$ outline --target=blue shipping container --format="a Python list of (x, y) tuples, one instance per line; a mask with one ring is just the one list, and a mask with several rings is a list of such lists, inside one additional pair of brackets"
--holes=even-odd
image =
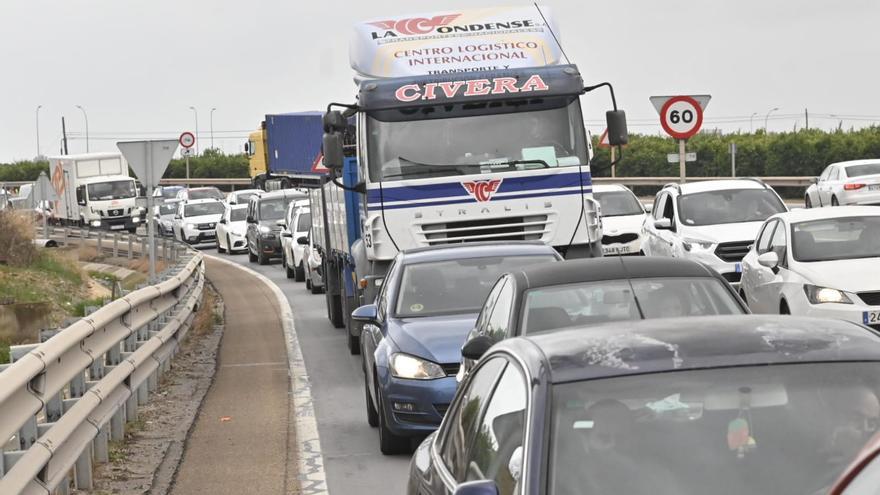
[(269, 168), (272, 174), (298, 174), (321, 175), (311, 170), (320, 155), (323, 135), (322, 112), (299, 112), (281, 114), (265, 115), (266, 129), (267, 153), (269, 160)]

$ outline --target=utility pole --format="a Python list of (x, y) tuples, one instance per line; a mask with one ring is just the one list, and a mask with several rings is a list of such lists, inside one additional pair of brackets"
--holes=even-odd
[(63, 154), (66, 155), (68, 154), (68, 144), (66, 131), (65, 120), (64, 116), (63, 115), (61, 119), (62, 123), (63, 145)]
[(38, 105), (36, 109), (36, 136), (37, 154), (36, 156), (38, 161), (41, 155), (40, 142), (39, 112), (43, 105)]
[(83, 114), (85, 123), (86, 143), (86, 151), (88, 154), (89, 150), (89, 131), (88, 120), (86, 112), (84, 108), (80, 105), (76, 105), (76, 109), (77, 107)]
[(730, 143), (731, 163), (731, 177), (736, 177), (736, 145), (735, 141)]
[(808, 109), (805, 108), (805, 129), (808, 130), (809, 130), (809, 120)]
[(213, 120), (213, 114), (216, 109), (216, 107), (212, 107), (210, 113), (210, 138), (211, 148), (213, 151), (214, 147), (214, 141)]

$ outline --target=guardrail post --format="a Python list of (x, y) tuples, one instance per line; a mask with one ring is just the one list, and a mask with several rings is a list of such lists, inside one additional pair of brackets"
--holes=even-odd
[(63, 412), (63, 398), (61, 394), (57, 394), (47, 401), (45, 408), (46, 418), (46, 422), (54, 422), (58, 420), (62, 416)]
[(137, 401), (138, 405), (143, 405), (147, 404), (149, 396), (148, 384), (145, 382), (138, 387), (137, 392)]
[(133, 257), (133, 254), (132, 249), (133, 251), (133, 246), (132, 235), (128, 233), (127, 237), (128, 245), (128, 258), (130, 261)]
[(100, 256), (100, 253), (101, 255), (103, 236), (103, 232), (99, 230), (97, 234), (97, 250)]
[(118, 257), (118, 247), (119, 237), (118, 233), (114, 233), (113, 238), (113, 256), (114, 258)]
[[(137, 420), (138, 416), (138, 410), (139, 394), (138, 389), (131, 391), (131, 395), (129, 397), (126, 402), (126, 409), (125, 407), (126, 418), (125, 418), (127, 422), (132, 422)], [(122, 434), (119, 438), (124, 437), (124, 430)]]
[(110, 423), (110, 438), (114, 441), (120, 441), (124, 439), (124, 427), (127, 415), (129, 414), (129, 408), (133, 408), (136, 419), (136, 406), (130, 406), (131, 396), (125, 403), (124, 407), (120, 407), (117, 411), (111, 418)]
[(108, 441), (109, 443), (110, 429), (106, 423), (104, 426), (100, 428), (93, 442), (94, 460), (99, 463), (105, 463), (109, 462), (109, 450)]
[(93, 488), (92, 469), (92, 455), (90, 446), (87, 445), (74, 464), (75, 484), (76, 488), (80, 490), (90, 490)]
[(72, 398), (77, 398), (82, 397), (86, 390), (85, 383), (85, 377), (83, 372), (79, 372), (71, 381), (69, 384), (69, 396)]
[(147, 244), (147, 240), (145, 238), (141, 238), (141, 249), (140, 253), (141, 257), (142, 258), (146, 259), (148, 256)]
[(56, 495), (69, 495), (70, 491), (70, 481), (68, 476), (65, 476), (62, 481), (59, 485), (56, 490)]

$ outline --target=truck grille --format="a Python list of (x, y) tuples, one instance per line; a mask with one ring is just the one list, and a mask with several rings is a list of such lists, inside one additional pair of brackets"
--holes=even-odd
[(123, 215), (123, 213), (124, 209), (111, 209), (107, 211), (108, 216), (114, 217)]
[(874, 306), (880, 305), (880, 291), (874, 291), (872, 292), (862, 292), (858, 293), (859, 298), (861, 298), (867, 305)]
[(739, 241), (737, 242), (720, 243), (717, 247), (715, 251), (717, 257), (726, 262), (740, 262), (748, 252), (753, 241)]
[(624, 233), (626, 234), (615, 235), (606, 235), (602, 237), (602, 244), (628, 243), (634, 241), (638, 239), (638, 234), (632, 233)]
[(547, 215), (532, 215), (534, 216), (511, 217), (474, 220), (454, 221), (421, 225), (421, 233), (425, 238), (427, 245), (472, 242), (490, 240), (540, 240), (547, 231)]
[(217, 224), (213, 223), (203, 223), (197, 225), (197, 229), (200, 230), (214, 230)]

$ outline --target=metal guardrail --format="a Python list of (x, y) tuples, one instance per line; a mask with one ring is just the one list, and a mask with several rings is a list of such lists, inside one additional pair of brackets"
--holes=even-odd
[[(68, 326), (41, 344), (11, 347), (12, 363), (0, 366), (0, 494), (34, 494), (67, 493), (71, 473), (77, 489), (92, 489), (92, 463), (109, 461), (109, 440), (123, 440), (126, 422), (137, 420), (139, 406), (147, 402), (149, 393), (158, 386), (160, 375), (170, 368), (170, 362), (189, 328), (204, 288), (204, 266), (202, 253), (177, 245), (165, 252), (166, 262), (177, 262), (165, 270), (158, 283), (135, 290)], [(115, 236), (114, 245), (101, 246), (102, 237), (88, 232), (78, 240), (65, 228), (62, 243), (93, 242), (102, 250), (119, 249), (120, 236)], [(135, 244), (130, 236), (127, 255), (132, 256)]]
[[(679, 177), (593, 177), (593, 183), (598, 184), (622, 184), (628, 186), (662, 186), (671, 182), (678, 182)], [(251, 185), (251, 179), (247, 178), (193, 178), (189, 179), (160, 179), (160, 185), (171, 185), (232, 186)], [(769, 177), (758, 177), (771, 186), (788, 187), (808, 187), (813, 176), (767, 176)], [(688, 182), (724, 179), (729, 177), (686, 177)], [(18, 187), (30, 182), (0, 182), (0, 186)]]

